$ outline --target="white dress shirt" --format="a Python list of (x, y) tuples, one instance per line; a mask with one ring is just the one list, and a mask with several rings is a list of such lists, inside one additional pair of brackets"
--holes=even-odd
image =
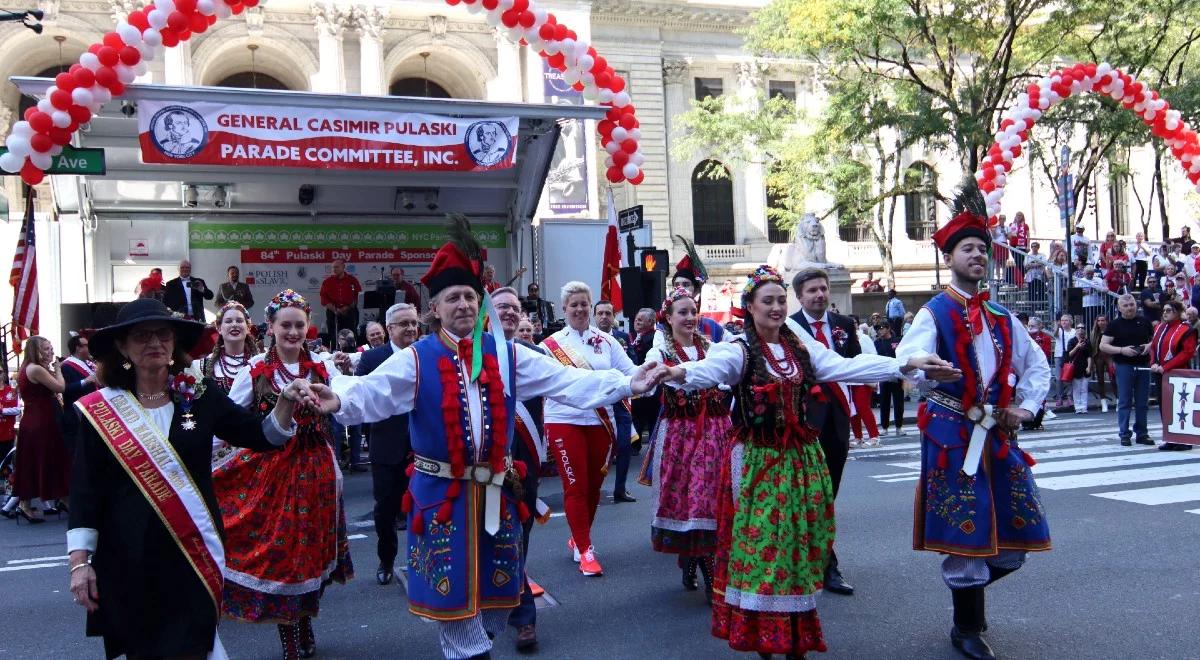
[[(1050, 370), (1043, 351), (1015, 317), (1010, 313), (1012, 328), (1012, 352), (1011, 373), (1007, 375), (1010, 383), (1015, 385), (1015, 397), (1021, 407), (1034, 414), (1039, 410), (1049, 390)], [(897, 358), (905, 363), (911, 359), (936, 354), (938, 337), (936, 322), (928, 308), (922, 308), (915, 316), (909, 332), (905, 334), (896, 350)], [(984, 331), (972, 337), (983, 384), (990, 384), (996, 375), (998, 357), (990, 332)], [(955, 287), (951, 287), (962, 297), (969, 300), (972, 296)]]
[(185, 314), (194, 318), (191, 307), (192, 303), (192, 299), (190, 285), (190, 277), (186, 278), (180, 276), (180, 280), (183, 291)]
[[(630, 396), (630, 377), (613, 370), (594, 371), (566, 368), (550, 357), (511, 341), (509, 345), (515, 356), (515, 376), (512, 382), (518, 401), (544, 396), (548, 407), (551, 401), (582, 409), (593, 409)], [(341, 409), (333, 416), (345, 426), (375, 422), (413, 410), (417, 404), (417, 362), (415, 349), (411, 346), (396, 353), (367, 376), (336, 375), (330, 385), (341, 401)], [(467, 395), (473, 438), (482, 437), (481, 402), (478, 381), (468, 385)], [(460, 364), (460, 369), (466, 369), (469, 365)], [(459, 340), (447, 332), (452, 340)], [(478, 451), (480, 443), (474, 443)]]
[[(576, 331), (569, 326), (551, 335), (554, 340), (573, 357), (581, 358), (587, 361), (593, 371), (601, 371), (613, 369), (627, 376), (632, 376), (638, 369), (618, 342), (612, 336), (593, 327), (588, 328), (582, 332)], [(547, 399), (544, 408), (544, 424), (570, 424), (582, 426), (594, 426), (602, 423), (595, 409), (600, 406), (578, 406)], [(609, 409), (610, 419), (615, 420), (611, 407), (606, 405)], [(589, 341), (596, 342), (596, 346), (589, 345)]]

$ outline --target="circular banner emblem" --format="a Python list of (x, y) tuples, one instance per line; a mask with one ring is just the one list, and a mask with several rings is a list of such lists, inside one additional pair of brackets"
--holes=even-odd
[(208, 129), (206, 123), (201, 115), (189, 107), (177, 105), (166, 107), (155, 113), (150, 122), (149, 132), (151, 140), (157, 149), (167, 157), (180, 160), (191, 158), (204, 148), (208, 139)]
[(473, 123), (468, 127), (464, 143), (468, 153), (476, 165), (483, 167), (490, 167), (502, 162), (506, 159), (512, 147), (512, 140), (509, 131), (501, 121), (486, 120)]

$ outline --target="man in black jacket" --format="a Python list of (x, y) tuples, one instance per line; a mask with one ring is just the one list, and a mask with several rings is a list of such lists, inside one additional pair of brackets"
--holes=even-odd
[[(408, 414), (402, 414), (369, 425), (371, 466), (375, 504), (374, 511), (374, 523), (377, 536), (377, 552), (380, 562), (376, 576), (379, 584), (386, 585), (392, 581), (394, 574), (394, 564), (398, 551), (396, 526), (401, 500), (408, 487), (406, 469), (411, 460), (411, 446)], [(385, 317), (389, 341), (383, 345), (369, 350), (362, 354), (355, 372), (357, 376), (369, 374), (391, 356), (413, 344), (419, 336), (419, 322), (416, 308), (410, 303), (398, 303), (387, 310)]]
[[(854, 322), (848, 317), (828, 311), (829, 299), (828, 275), (823, 269), (807, 268), (797, 273), (792, 280), (793, 289), (802, 309), (790, 317), (805, 331), (821, 343), (847, 358), (855, 357), (862, 352)], [(847, 388), (839, 383), (822, 383), (825, 402), (816, 401), (810, 398), (807, 404), (807, 418), (810, 425), (819, 430), (821, 443), (830, 473), (835, 499), (848, 455), (851, 413)], [(845, 581), (840, 572), (836, 553), (831, 551), (824, 581), (826, 590), (843, 595), (853, 595), (853, 587)]]
[(211, 300), (215, 297), (213, 291), (209, 289), (203, 279), (191, 277), (192, 266), (189, 260), (185, 259), (179, 263), (179, 276), (165, 283), (163, 301), (166, 306), (174, 312), (181, 314), (186, 318), (201, 321), (205, 321), (204, 308), (204, 300)]
[(62, 426), (64, 442), (73, 456), (79, 430), (80, 418), (74, 406), (75, 402), (83, 396), (97, 389), (96, 366), (92, 361), (89, 349), (89, 340), (81, 335), (77, 334), (70, 337), (67, 344), (68, 356), (62, 363), (62, 373), (65, 383), (65, 388), (62, 395), (64, 408)]

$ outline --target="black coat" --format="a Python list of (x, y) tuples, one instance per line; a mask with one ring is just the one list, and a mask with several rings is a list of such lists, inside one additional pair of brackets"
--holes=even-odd
[[(369, 426), (370, 442), (370, 462), (384, 465), (406, 465), (412, 452), (409, 425), (409, 417), (407, 413), (363, 426)], [(393, 355), (393, 344), (389, 341), (383, 345), (364, 352), (360, 358), (355, 372), (355, 376), (363, 376), (372, 372)]]
[[(815, 428), (824, 430), (826, 416), (832, 416), (838, 436), (848, 443), (849, 431), (849, 420), (836, 400), (832, 389), (837, 385), (833, 383), (825, 383), (821, 386), (826, 392), (826, 402), (822, 403), (810, 399), (806, 406), (807, 419)], [(852, 358), (862, 353), (856, 326), (850, 317), (828, 312), (830, 327), (824, 328), (826, 338), (837, 353), (847, 358)], [(813, 337), (815, 336), (804, 313), (800, 311), (790, 317)], [(834, 327), (841, 328), (846, 335), (846, 340), (839, 345), (834, 341), (833, 332)]]
[[(69, 529), (88, 528), (99, 530), (98, 544), (92, 559), (97, 578), (99, 609), (87, 617), (87, 635), (103, 636), (108, 659), (127, 653), (148, 656), (202, 655), (210, 651), (218, 619), (207, 590), (157, 514), (90, 423), (83, 420), (73, 464)], [(265, 437), (261, 418), (232, 402), (211, 380), (205, 380), (206, 390), (192, 405), (196, 429), (181, 429), (182, 414), (176, 406), (168, 438), (207, 505), (222, 536), (224, 532), (212, 481), (211, 454), (213, 435), (237, 446), (261, 451), (275, 448)]]
[(65, 382), (65, 388), (62, 395), (64, 410), (62, 420), (63, 439), (69, 451), (73, 453), (76, 445), (80, 422), (79, 412), (74, 408), (74, 404), (79, 398), (97, 389), (94, 383), (83, 384), (87, 376), (65, 361), (60, 368)]
[[(195, 318), (203, 321), (204, 300), (210, 300), (214, 299), (214, 293), (201, 278), (191, 277), (190, 282), (193, 288), (185, 293), (181, 278), (177, 277), (166, 282), (164, 286), (163, 302), (170, 310), (183, 314), (187, 314), (185, 294), (191, 294), (191, 307)], [(203, 294), (195, 288), (197, 283), (205, 285)]]

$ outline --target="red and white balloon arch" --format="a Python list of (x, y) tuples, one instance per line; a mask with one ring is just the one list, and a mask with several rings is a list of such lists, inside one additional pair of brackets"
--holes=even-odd
[(1046, 110), (1072, 95), (1088, 93), (1099, 93), (1111, 98), (1138, 115), (1150, 128), (1153, 135), (1165, 140), (1174, 156), (1183, 166), (1191, 183), (1200, 191), (1200, 141), (1196, 132), (1183, 121), (1181, 114), (1145, 84), (1108, 64), (1080, 63), (1070, 67), (1058, 69), (1027, 87), (1004, 113), (994, 141), (974, 176), (986, 200), (990, 225), (996, 225), (1008, 174), (1022, 151), (1022, 144), (1028, 141), (1031, 130)]
[[(156, 0), (153, 4), (131, 13), (98, 43), (92, 45), (69, 70), (58, 75), (43, 99), (17, 122), (5, 142), (9, 152), (0, 157), (0, 169), (19, 174), (28, 185), (40, 184), (53, 159), (71, 140), (79, 126), (89, 121), (102, 105), (124, 93), (125, 87), (147, 71), (147, 63), (162, 51), (207, 30), (219, 18), (225, 18), (261, 4), (262, 0)], [(644, 180), (640, 125), (625, 81), (589, 43), (532, 0), (445, 0), (450, 5), (465, 5), (473, 13), (485, 12), (489, 25), (505, 30), (511, 39), (530, 46), (564, 75), (564, 80), (588, 99), (609, 107), (606, 117), (597, 124), (601, 142), (608, 154), (606, 177), (612, 184), (627, 181), (636, 186)]]

